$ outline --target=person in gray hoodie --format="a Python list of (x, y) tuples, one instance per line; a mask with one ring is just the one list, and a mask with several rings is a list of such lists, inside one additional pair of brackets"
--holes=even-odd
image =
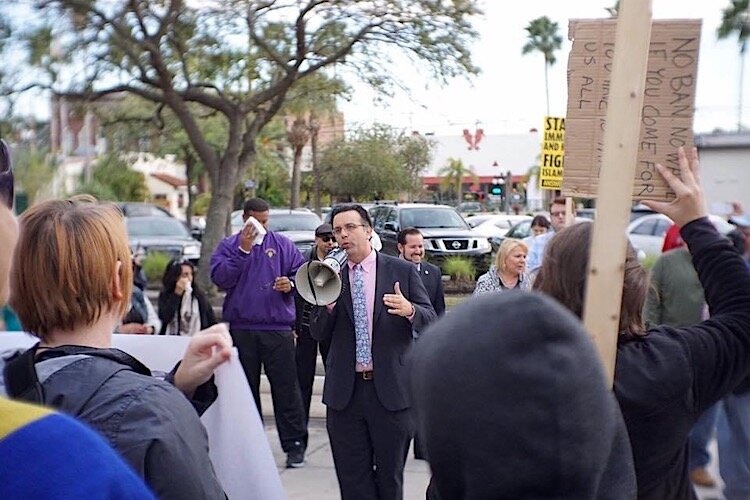
[(625, 426), (615, 398), (605, 383), (604, 371), (594, 346), (580, 321), (554, 301), (536, 293), (509, 293), (472, 298), (426, 329), (417, 345), (412, 376), (418, 431), (423, 439), (428, 462), (433, 474), (427, 497), (433, 500), (527, 498), (624, 499), (635, 498), (636, 487), (632, 456)]
[(216, 325), (192, 337), (181, 363), (163, 380), (153, 377), (149, 369), (127, 353), (112, 347), (112, 332), (128, 308), (132, 278), (130, 254), (124, 220), (118, 208), (110, 204), (100, 204), (80, 199), (44, 201), (28, 209), (20, 218), (20, 234), (11, 269), (11, 303), (26, 330), (40, 339), (38, 343), (22, 353), (12, 353), (0, 362), (7, 394), (18, 399), (44, 403), (80, 419), (99, 432), (161, 499), (224, 499), (225, 494), (214, 472), (209, 456), (207, 435), (197, 413), (206, 409), (216, 397), (216, 388), (211, 382), (214, 369), (230, 357), (231, 339), (225, 325)]

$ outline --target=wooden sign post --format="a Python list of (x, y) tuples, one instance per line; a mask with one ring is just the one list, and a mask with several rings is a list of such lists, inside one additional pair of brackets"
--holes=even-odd
[(627, 242), (624, 236), (628, 222), (638, 150), (639, 135), (651, 31), (651, 0), (621, 0), (618, 15), (609, 100), (607, 107), (597, 205), (597, 218), (595, 218), (584, 308), (584, 324), (592, 336), (603, 361), (608, 380), (613, 383)]

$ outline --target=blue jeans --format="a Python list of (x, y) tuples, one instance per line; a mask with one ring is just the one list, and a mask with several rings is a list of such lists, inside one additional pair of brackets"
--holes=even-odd
[(693, 426), (689, 436), (689, 470), (693, 470), (697, 468), (705, 468), (711, 459), (708, 451), (708, 446), (713, 436), (713, 432), (716, 426), (717, 418), (721, 402), (720, 402), (707, 409), (703, 413)]
[(750, 499), (750, 392), (739, 396), (729, 395), (723, 401), (723, 411), (719, 415), (717, 435), (719, 452), (719, 465), (720, 473), (725, 484), (724, 494), (727, 500)]

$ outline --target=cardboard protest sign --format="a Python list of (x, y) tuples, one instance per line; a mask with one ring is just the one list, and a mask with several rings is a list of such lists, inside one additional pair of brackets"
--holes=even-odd
[(559, 189), (562, 187), (564, 160), (565, 118), (546, 116), (544, 124), (540, 170), (540, 189)]
[[(677, 147), (683, 146), (687, 149), (693, 147), (693, 121), (701, 20), (657, 20), (652, 23), (647, 72), (644, 84), (644, 97), (641, 116), (639, 148), (633, 190), (633, 199), (673, 200), (674, 194), (655, 169), (655, 164), (660, 163), (678, 173)], [(573, 42), (568, 67), (568, 100), (565, 141), (565, 174), (562, 184), (562, 193), (567, 196), (597, 198), (602, 153), (605, 119), (609, 99), (610, 83), (614, 50), (616, 19), (570, 20), (569, 37)]]

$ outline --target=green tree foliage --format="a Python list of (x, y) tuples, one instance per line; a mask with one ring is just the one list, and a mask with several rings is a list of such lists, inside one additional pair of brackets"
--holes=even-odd
[(421, 138), (405, 136), (389, 126), (377, 125), (369, 129), (359, 129), (349, 138), (334, 142), (324, 150), (320, 163), (321, 186), (334, 197), (359, 200), (392, 198), (400, 192), (413, 189), (419, 174), (429, 163), (431, 144)]
[[(279, 113), (294, 83), (319, 72), (332, 71), (334, 65), (383, 90), (395, 82), (399, 73), (392, 70), (395, 58), (407, 58), (442, 83), (456, 76), (464, 76), (479, 71), (472, 63), (469, 43), (477, 37), (470, 20), (480, 13), (475, 0), (378, 0), (307, 0), (296, 2), (277, 0), (228, 0), (220, 2), (187, 2), (179, 0), (113, 2), (109, 0), (32, 0), (36, 8), (32, 13), (26, 4), (0, 6), (0, 18), (17, 19), (21, 30), (16, 41), (5, 46), (4, 75), (22, 74), (20, 79), (4, 78), (2, 83), (16, 93), (29, 88), (53, 88), (63, 95), (69, 93), (93, 99), (120, 92), (131, 93), (174, 112), (200, 162), (209, 173), (213, 187), (201, 257), (206, 262), (221, 238), (241, 174), (255, 160), (258, 133)], [(220, 151), (214, 150), (199, 123), (202, 116), (215, 115), (228, 131)], [(50, 71), (50, 65), (28, 54), (48, 54), (68, 71)], [(25, 41), (25, 35), (45, 29), (53, 36), (39, 35), (33, 48)], [(199, 269), (199, 283), (209, 285), (207, 265)]]
[(99, 199), (114, 201), (146, 201), (149, 197), (149, 192), (146, 184), (145, 177), (142, 173), (131, 169), (127, 163), (118, 155), (113, 153), (103, 156), (98, 160), (93, 169), (92, 181), (81, 185), (77, 192), (79, 194), (84, 193), (93, 195)]
[(289, 199), (289, 174), (287, 166), (280, 154), (265, 150), (261, 150), (257, 155), (255, 161), (255, 166), (257, 187), (256, 196), (263, 198), (272, 206), (286, 206)]
[[(135, 95), (121, 94), (119, 99), (111, 99), (107, 106), (100, 106), (94, 110), (101, 122), (102, 131), (112, 151), (129, 152), (150, 152), (157, 156), (172, 155), (185, 165), (185, 178), (190, 186), (195, 186), (205, 171), (182, 125), (171, 110)], [(215, 114), (201, 114), (200, 106), (190, 105), (197, 118), (196, 123), (212, 149), (219, 155), (227, 136), (226, 123)], [(199, 214), (195, 211), (193, 190), (189, 188), (186, 215), (188, 222), (193, 215), (205, 215), (205, 211)]]
[(533, 52), (540, 52), (544, 55), (545, 65), (545, 77), (546, 105), (547, 115), (549, 115), (549, 99), (548, 68), (556, 63), (556, 59), (554, 52), (560, 49), (562, 43), (562, 39), (558, 32), (558, 24), (551, 21), (546, 15), (530, 21), (526, 28), (528, 41), (521, 50), (523, 55)]
[(196, 198), (193, 209), (194, 209), (194, 214), (198, 216), (203, 216), (207, 213), (210, 202), (211, 197), (210, 193), (200, 193)]
[(45, 151), (26, 145), (26, 147), (13, 148), (14, 175), (17, 188), (20, 192), (24, 192), (28, 197), (28, 202), (29, 206), (35, 203), (40, 195), (48, 188), (54, 178), (55, 170), (55, 166), (53, 160)]
[(718, 38), (723, 39), (736, 35), (738, 40), (739, 47), (740, 63), (739, 92), (738, 103), (738, 131), (742, 131), (742, 114), (743, 102), (745, 55), (748, 39), (750, 39), (750, 0), (731, 0), (731, 4), (722, 10), (722, 21), (717, 31)]

